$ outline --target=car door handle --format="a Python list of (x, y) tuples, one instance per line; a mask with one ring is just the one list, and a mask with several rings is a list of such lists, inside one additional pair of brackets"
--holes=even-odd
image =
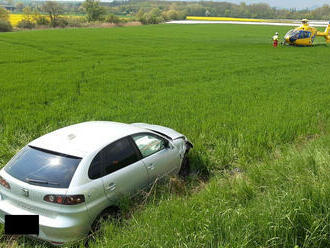
[(152, 164), (150, 164), (146, 167), (150, 170), (153, 170), (154, 169), (154, 165)]
[(116, 188), (116, 184), (112, 183), (110, 183), (106, 189), (110, 191), (114, 191)]

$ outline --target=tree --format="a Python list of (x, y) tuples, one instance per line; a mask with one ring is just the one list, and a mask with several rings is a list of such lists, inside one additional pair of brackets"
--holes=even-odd
[(0, 32), (7, 32), (12, 31), (12, 27), (9, 21), (9, 12), (3, 8), (0, 7)]
[(37, 8), (34, 8), (33, 10), (32, 17), (33, 21), (38, 25), (49, 25), (50, 23), (49, 19), (46, 16), (41, 14)]
[(20, 2), (18, 2), (18, 4), (17, 2), (15, 6), (18, 11), (22, 11), (24, 8), (24, 3)]
[(87, 18), (88, 22), (100, 20), (102, 16), (103, 15), (105, 14), (105, 10), (100, 4), (99, 0), (86, 0), (82, 5), (85, 10), (85, 11), (87, 14)]
[(43, 11), (47, 12), (50, 19), (50, 22), (51, 26), (55, 27), (57, 24), (58, 18), (59, 20), (59, 15), (63, 13), (64, 11), (63, 7), (59, 4), (59, 3), (51, 1), (46, 1), (42, 7)]
[(0, 20), (3, 21), (9, 21), (9, 12), (5, 9), (1, 7), (0, 8)]
[(148, 12), (149, 13), (144, 13), (142, 17), (139, 19), (138, 20), (143, 24), (156, 24), (160, 23), (164, 21), (164, 19), (162, 15), (161, 10), (158, 8), (153, 8), (153, 9)]
[(23, 19), (24, 19), (29, 22), (32, 22), (33, 11), (31, 7), (28, 6), (24, 8), (23, 11)]
[(23, 18), (18, 22), (17, 27), (27, 29), (31, 29), (35, 27), (35, 23), (33, 21), (33, 17), (32, 8), (28, 6), (23, 9)]
[(137, 20), (139, 20), (143, 17), (144, 13), (143, 9), (141, 8), (140, 8), (135, 17), (136, 17)]

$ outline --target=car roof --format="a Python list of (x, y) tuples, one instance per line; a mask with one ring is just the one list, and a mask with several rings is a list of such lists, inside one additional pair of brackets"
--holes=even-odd
[(128, 124), (106, 121), (93, 121), (89, 122), (85, 122), (65, 127), (54, 131), (38, 138), (27, 145), (51, 151), (79, 157), (83, 157), (95, 151), (100, 149), (118, 139), (132, 134), (146, 131), (146, 129), (141, 128)]

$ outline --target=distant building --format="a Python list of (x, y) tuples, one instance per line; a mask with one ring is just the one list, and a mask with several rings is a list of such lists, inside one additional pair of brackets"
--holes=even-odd
[(4, 8), (9, 11), (15, 11), (16, 7), (13, 5), (6, 2), (1, 2), (0, 0), (0, 7)]

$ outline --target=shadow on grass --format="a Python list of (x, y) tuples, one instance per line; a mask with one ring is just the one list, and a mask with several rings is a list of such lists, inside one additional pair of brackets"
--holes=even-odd
[(281, 43), (281, 47), (290, 47), (295, 48), (293, 47), (300, 48), (306, 48), (321, 47), (328, 47), (328, 44), (324, 43), (320, 43), (309, 45), (299, 45), (285, 44)]
[(50, 248), (55, 247), (49, 243), (45, 241), (39, 240), (26, 235), (8, 235), (2, 234), (0, 240), (0, 248), (5, 247), (22, 247), (20, 246), (27, 247), (35, 247), (46, 248)]
[(313, 44), (313, 47), (328, 47), (328, 45), (326, 44)]
[(198, 180), (204, 181), (204, 182), (208, 181), (211, 175), (208, 164), (209, 164), (209, 161), (204, 158), (203, 158), (197, 153), (193, 152), (189, 155), (191, 170), (191, 175), (196, 175)]
[(188, 197), (196, 191), (196, 189), (205, 184), (209, 179), (211, 175), (207, 165), (209, 161), (205, 161), (199, 154), (195, 153), (190, 153), (188, 157), (189, 157), (190, 165), (191, 169), (189, 174), (187, 177), (183, 178), (176, 175), (167, 176), (163, 178), (159, 178), (154, 181), (150, 186), (140, 192), (132, 198), (128, 196), (123, 196), (120, 202), (119, 206), (121, 214), (120, 213), (120, 218), (129, 218), (134, 211), (138, 209), (144, 208), (147, 204), (157, 204), (164, 200), (169, 200), (176, 197)]

